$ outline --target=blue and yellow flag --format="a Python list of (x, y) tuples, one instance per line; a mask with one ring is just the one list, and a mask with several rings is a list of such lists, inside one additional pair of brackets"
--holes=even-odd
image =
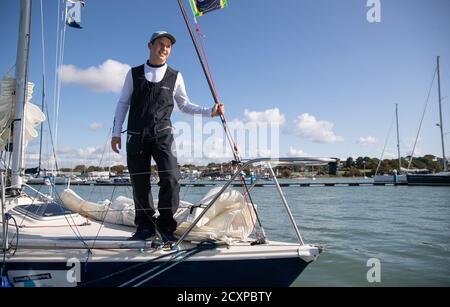
[(191, 5), (192, 10), (195, 16), (197, 17), (212, 11), (226, 7), (228, 4), (228, 0), (189, 0)]

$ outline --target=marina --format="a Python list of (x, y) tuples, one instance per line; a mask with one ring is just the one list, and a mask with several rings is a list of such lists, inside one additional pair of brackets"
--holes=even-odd
[[(449, 27), (439, 30), (430, 23), (437, 21), (445, 23), (449, 4), (439, 0), (431, 5), (384, 3), (391, 11), (381, 23), (379, 0), (367, 5), (368, 11), (357, 18), (349, 14), (362, 11), (353, 3), (335, 3), (286, 0), (282, 9), (272, 2), (254, 4), (229, 0), (174, 0), (148, 4), (147, 0), (135, 0), (124, 3), (95, 0), (21, 0), (16, 3), (3, 2), (5, 15), (0, 30), (5, 36), (1, 60), (4, 75), (0, 82), (0, 241), (1, 245), (0, 288), (23, 287), (146, 287), (182, 289), (232, 288), (345, 287), (450, 286), (450, 178), (447, 139), (448, 135), (450, 64), (446, 55)], [(120, 26), (113, 30), (117, 38), (111, 41), (111, 16), (120, 16)], [(423, 95), (427, 94), (415, 140), (416, 119)], [(400, 12), (406, 31), (387, 17)], [(395, 123), (397, 140), (395, 151), (388, 142)], [(431, 27), (417, 26), (409, 22), (424, 12), (421, 20)], [(181, 301), (194, 301), (196, 296), (183, 290)], [(323, 9), (333, 10), (333, 18), (323, 18)], [(395, 103), (395, 110), (390, 127), (387, 117)], [(46, 93), (53, 80), (53, 99)], [(390, 128), (382, 148), (382, 133)], [(209, 303), (211, 296), (200, 298)]]
[[(356, 182), (336, 181), (334, 182), (310, 182), (306, 183), (294, 182), (288, 182), (280, 183), (280, 187), (326, 187), (337, 186), (344, 187), (373, 186), (387, 186), (408, 185), (408, 183), (397, 183), (375, 182)], [(112, 187), (125, 186), (130, 186), (131, 188), (131, 183), (93, 183), (75, 182), (70, 184), (70, 186), (108, 186)], [(220, 186), (221, 184), (212, 182), (194, 183), (187, 183), (181, 182), (180, 185), (182, 187), (211, 187)], [(272, 183), (258, 183), (254, 184), (250, 184), (248, 185), (256, 188), (275, 187), (276, 185)], [(232, 186), (235, 187), (242, 187), (241, 183), (233, 183)], [(67, 186), (67, 183), (56, 183), (53, 185), (62, 186)], [(38, 185), (33, 184), (34, 187)]]
[[(347, 187), (331, 186), (316, 188), (308, 188), (288, 187), (283, 189), (291, 207), (292, 213), (298, 224), (299, 229), (310, 242), (319, 242), (324, 246), (324, 250), (317, 261), (306, 269), (298, 279), (293, 282), (292, 287), (321, 287), (326, 286), (348, 287), (399, 286), (403, 287), (430, 286), (450, 286), (450, 223), (450, 191), (449, 187), (393, 186), (371, 186)], [(295, 238), (290, 229), (289, 220), (280, 207), (272, 204), (272, 188), (258, 189), (253, 201), (261, 210), (262, 223), (267, 226), (268, 239), (295, 242)], [(124, 186), (115, 188), (104, 186), (98, 187), (78, 186), (73, 189), (86, 200), (110, 199), (120, 194), (131, 197), (131, 188)], [(210, 188), (206, 187), (182, 187), (180, 194), (183, 198), (192, 203), (197, 203)], [(366, 263), (373, 258), (379, 259), (381, 264), (381, 283), (370, 283), (367, 279), (367, 274), (370, 268)], [(57, 194), (62, 193), (64, 186), (56, 186)], [(153, 189), (153, 196), (157, 199), (157, 189)]]

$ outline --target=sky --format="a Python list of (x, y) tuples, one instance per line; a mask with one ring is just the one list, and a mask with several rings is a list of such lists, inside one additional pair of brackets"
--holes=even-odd
[[(400, 148), (403, 156), (411, 153), (435, 69), (437, 56), (441, 57), (441, 90), (446, 148), (446, 154), (450, 155), (450, 71), (450, 0), (286, 0), (282, 1), (230, 0), (227, 8), (207, 14), (198, 19), (203, 35), (209, 63), (220, 100), (225, 106), (227, 120), (235, 129), (246, 129), (242, 139), (236, 133), (242, 158), (268, 155), (330, 157), (342, 158), (364, 156), (380, 158), (385, 144), (384, 158), (396, 158), (395, 126), (390, 128), (397, 103), (399, 107)], [(176, 1), (136, 0), (123, 1), (87, 0), (81, 14), (82, 29), (66, 28), (63, 65), (60, 70), (62, 82), (56, 140), (59, 166), (125, 164), (125, 150), (119, 155), (110, 154), (108, 143), (116, 106), (125, 75), (129, 68), (143, 64), (148, 57), (147, 41), (154, 31), (166, 30), (178, 37), (168, 63), (183, 74), (188, 94), (192, 102), (204, 106), (213, 106), (213, 100)], [(180, 162), (201, 164), (231, 160), (231, 152), (222, 133), (220, 120), (205, 118), (201, 120), (175, 111), (172, 117)], [(47, 100), (52, 126), (55, 120), (54, 86), (58, 0), (43, 0), (45, 51), (45, 71), (42, 60), (40, 1), (33, 0), (29, 76), (35, 84), (33, 103), (41, 105), (43, 70), (46, 76)], [(19, 6), (18, 0), (0, 1), (0, 67), (3, 75), (14, 65), (16, 56)], [(439, 127), (437, 83), (435, 80), (414, 156), (427, 154), (442, 155)], [(27, 167), (35, 166), (39, 149), (39, 140), (33, 140), (27, 147)], [(44, 151), (50, 152), (49, 137), (44, 142)], [(264, 132), (268, 124), (272, 130)], [(8, 75), (14, 76), (14, 69)]]

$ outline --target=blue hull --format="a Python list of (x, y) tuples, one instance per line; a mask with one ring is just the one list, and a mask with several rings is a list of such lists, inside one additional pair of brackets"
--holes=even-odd
[(425, 174), (421, 175), (416, 174), (414, 175), (407, 175), (408, 186), (409, 185), (418, 185), (429, 186), (427, 185), (436, 186), (450, 186), (450, 175)]
[[(136, 286), (151, 287), (289, 287), (309, 264), (299, 258), (290, 258), (288, 259), (264, 259), (221, 261), (185, 261), (170, 267), (173, 262), (99, 262), (81, 263), (81, 281), (77, 286), (86, 287), (117, 287), (121, 286), (132, 287)], [(51, 278), (52, 270), (67, 271), (66, 263), (13, 263), (9, 262), (6, 270), (16, 271), (21, 270), (48, 271), (47, 275), (41, 273), (39, 278)], [(17, 280), (10, 280), (11, 283), (17, 282)], [(26, 284), (33, 286), (33, 282)]]

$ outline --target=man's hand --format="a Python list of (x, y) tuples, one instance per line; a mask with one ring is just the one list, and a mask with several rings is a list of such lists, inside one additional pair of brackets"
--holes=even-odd
[(223, 104), (215, 104), (215, 105), (212, 110), (211, 115), (211, 117), (215, 117), (220, 115), (221, 114), (225, 115), (225, 109)]
[(117, 153), (119, 154), (120, 153), (121, 145), (121, 138), (119, 137), (112, 137), (111, 144), (112, 150)]

